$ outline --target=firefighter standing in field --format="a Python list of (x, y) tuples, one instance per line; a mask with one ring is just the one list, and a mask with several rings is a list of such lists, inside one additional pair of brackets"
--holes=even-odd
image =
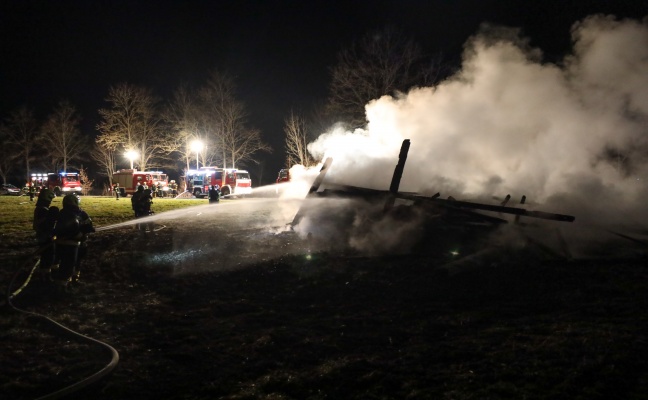
[(118, 200), (119, 200), (120, 195), (120, 191), (119, 184), (118, 182), (113, 185), (113, 190), (117, 201)]
[[(154, 213), (151, 210), (151, 206), (153, 202), (152, 192), (151, 189), (144, 189), (142, 194), (139, 198), (138, 203), (139, 201), (140, 217), (145, 217)], [(149, 222), (146, 223), (140, 224), (138, 226), (140, 230), (145, 231), (153, 231), (153, 224)]]
[(141, 213), (141, 216), (147, 216), (151, 214), (152, 214), (151, 207), (151, 206), (153, 202), (152, 190), (150, 189), (144, 189), (142, 194), (139, 200)]
[(52, 272), (52, 278), (62, 291), (68, 291), (71, 284), (78, 283), (81, 263), (87, 253), (87, 235), (95, 231), (90, 218), (87, 213), (79, 207), (79, 198), (73, 194), (68, 194), (62, 199), (63, 207), (57, 219), (54, 231), (55, 236), (56, 256), (59, 263), (59, 268)]
[(209, 199), (209, 203), (218, 203), (220, 199), (220, 194), (219, 185), (213, 185), (212, 187), (211, 185), (208, 193)]
[(35, 190), (33, 182), (30, 182), (29, 185), (29, 190), (28, 188), (29, 193), (30, 201), (33, 201), (35, 196)]
[(131, 204), (135, 215), (135, 219), (141, 216), (141, 209), (140, 200), (142, 196), (144, 191), (144, 187), (142, 185), (138, 185), (137, 190), (132, 196), (131, 199)]
[(42, 189), (39, 194), (34, 213), (33, 228), (36, 233), (36, 240), (39, 247), (40, 257), (40, 271), (44, 280), (50, 280), (50, 271), (54, 262), (55, 256), (53, 240), (54, 234), (54, 229), (59, 213), (59, 208), (55, 206), (51, 206), (51, 202), (55, 197), (54, 193), (49, 189)]

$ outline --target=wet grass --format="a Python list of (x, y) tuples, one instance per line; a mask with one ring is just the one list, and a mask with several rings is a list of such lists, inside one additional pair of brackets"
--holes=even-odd
[[(179, 273), (183, 266), (232, 264), (264, 248), (284, 248), (279, 234), (243, 247), (244, 235), (235, 236), (237, 245), (226, 248), (238, 257), (216, 257), (209, 251), (188, 254), (180, 237), (208, 237), (209, 249), (228, 237), (212, 226), (199, 228), (177, 223), (162, 230), (147, 234), (130, 229), (103, 231), (92, 244), (93, 252), (83, 270), (84, 283), (73, 296), (60, 296), (37, 284), (31, 285), (15, 300), (18, 306), (47, 315), (84, 334), (109, 343), (120, 352), (120, 362), (110, 376), (80, 394), (77, 398), (110, 399), (507, 399), (645, 399), (648, 392), (648, 264), (643, 260), (587, 260), (575, 261), (534, 259), (530, 253), (509, 254), (456, 274), (442, 274), (442, 260), (431, 256), (351, 257), (319, 252), (307, 258), (295, 251), (235, 268)], [(5, 308), (0, 309), (0, 340), (4, 346), (0, 362), (0, 397), (16, 399), (36, 398), (73, 383), (104, 366), (110, 358), (100, 349), (62, 337), (29, 318)], [(111, 198), (82, 198), (82, 205), (100, 226), (130, 219), (130, 202)], [(33, 206), (13, 197), (16, 214), (23, 212), (23, 226), (28, 226)], [(2, 279), (26, 262), (17, 257), (4, 259)], [(149, 255), (182, 254), (166, 264)], [(173, 200), (158, 199), (153, 206), (159, 212)], [(200, 200), (180, 204), (206, 204)]]
[[(91, 217), (95, 226), (109, 225), (133, 219), (133, 212), (131, 206), (130, 197), (122, 198), (117, 201), (114, 197), (96, 196), (82, 196), (80, 205)], [(4, 235), (18, 233), (31, 232), (34, 207), (37, 201), (30, 201), (28, 196), (0, 196), (0, 230)], [(207, 204), (207, 199), (189, 199), (155, 198), (152, 209), (157, 213), (199, 205)], [(52, 205), (62, 208), (62, 197), (58, 197), (53, 200)]]
[[(648, 321), (647, 270), (642, 262), (505, 263), (447, 277), (436, 273), (434, 260), (423, 258), (341, 258), (322, 255), (315, 267), (302, 256), (287, 256), (234, 271), (174, 276), (171, 268), (149, 265), (128, 257), (142, 242), (115, 235), (103, 251), (112, 254), (88, 272), (88, 284), (73, 297), (55, 300), (34, 292), (20, 299), (21, 306), (40, 310), (92, 336), (105, 340), (118, 349), (122, 360), (111, 376), (83, 395), (97, 399), (185, 398), (190, 399), (522, 399), (643, 399), (648, 389), (648, 350), (645, 327)], [(12, 378), (2, 387), (11, 398), (32, 398), (71, 383), (88, 373), (78, 368), (98, 369), (107, 356), (35, 329), (32, 320), (0, 317), (6, 348), (3, 372)], [(155, 251), (171, 246), (171, 237), (157, 235)]]

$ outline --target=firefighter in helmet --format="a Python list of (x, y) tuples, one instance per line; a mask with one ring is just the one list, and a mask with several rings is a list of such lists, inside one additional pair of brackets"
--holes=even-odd
[(52, 272), (52, 278), (63, 290), (67, 291), (71, 284), (78, 282), (81, 262), (87, 253), (87, 235), (95, 231), (90, 218), (87, 213), (79, 207), (79, 199), (77, 195), (73, 194), (69, 194), (64, 197), (62, 202), (63, 207), (57, 219), (54, 231), (56, 237), (55, 242), (57, 259), (59, 260), (59, 268)]
[[(148, 189), (144, 189), (139, 199), (139, 207), (140, 217), (145, 217), (154, 213), (151, 209), (152, 202), (153, 204), (152, 190), (147, 188)], [(138, 224), (139, 230), (144, 231), (153, 231), (153, 223), (149, 222)]]
[(153, 213), (151, 210), (151, 206), (153, 202), (153, 200), (152, 189), (144, 189), (142, 194), (139, 200), (140, 204), (141, 215), (143, 216), (147, 216)]
[(210, 184), (210, 188), (208, 193), (209, 199), (209, 203), (218, 203), (220, 199), (220, 194), (219, 185), (215, 185), (211, 186)]
[(131, 200), (132, 209), (133, 209), (136, 218), (140, 217), (142, 214), (140, 202), (141, 197), (143, 196), (144, 188), (142, 185), (138, 185), (136, 192), (132, 195)]
[(35, 196), (35, 190), (33, 181), (28, 183), (28, 189), (30, 200), (31, 201), (33, 201)]
[(39, 247), (40, 257), (40, 270), (44, 279), (49, 281), (50, 277), (50, 270), (54, 262), (54, 248), (53, 241), (55, 224), (59, 213), (59, 208), (55, 206), (51, 206), (52, 201), (55, 197), (54, 193), (49, 189), (45, 188), (40, 191), (34, 211), (33, 228), (36, 233), (36, 240)]

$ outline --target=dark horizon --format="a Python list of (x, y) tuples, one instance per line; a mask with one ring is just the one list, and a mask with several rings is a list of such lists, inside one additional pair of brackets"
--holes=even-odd
[(201, 85), (214, 67), (226, 70), (236, 76), (240, 99), (247, 105), (250, 126), (260, 129), (262, 136), (275, 150), (271, 155), (260, 155), (266, 164), (262, 183), (269, 183), (283, 165), (283, 121), (290, 111), (305, 112), (326, 99), (330, 67), (336, 63), (336, 53), (367, 32), (392, 25), (414, 38), (428, 54), (442, 54), (446, 62), (459, 66), (463, 44), (484, 23), (519, 28), (532, 46), (541, 49), (547, 62), (559, 62), (570, 49), (570, 26), (587, 16), (598, 13), (612, 14), (619, 18), (642, 18), (648, 15), (648, 4), (637, 1), (591, 1), (581, 4), (553, 1), (537, 3), (462, 0), (450, 1), (358, 1), (343, 3), (320, 1), (239, 1), (235, 2), (181, 1), (88, 2), (8, 1), (0, 6), (1, 51), (4, 61), (0, 67), (0, 117), (4, 118), (13, 110), (24, 105), (34, 110), (39, 121), (44, 119), (62, 98), (76, 106), (83, 119), (81, 128), (84, 134), (94, 136), (99, 118), (97, 110), (107, 105), (104, 101), (110, 87), (124, 82), (149, 88), (166, 101), (182, 81)]

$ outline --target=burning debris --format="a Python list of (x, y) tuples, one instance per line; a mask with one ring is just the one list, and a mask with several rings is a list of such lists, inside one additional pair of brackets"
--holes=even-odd
[[(503, 233), (513, 231), (500, 228), (514, 225), (518, 242), (532, 243), (546, 253), (569, 258), (569, 252), (558, 230), (553, 226), (547, 229), (557, 238), (558, 248), (554, 250), (538, 238), (543, 236), (531, 232), (539, 226), (528, 221), (574, 222), (575, 216), (525, 209), (526, 197), (522, 196), (518, 207), (509, 206), (510, 194), (498, 204), (489, 204), (455, 199), (451, 196), (443, 199), (439, 193), (429, 196), (413, 193), (398, 192), (411, 141), (405, 140), (402, 144), (398, 162), (388, 191), (325, 182), (325, 177), (332, 163), (332, 158), (327, 159), (314, 182), (307, 196), (307, 200), (298, 212), (292, 223), (293, 230), (320, 239), (324, 242), (332, 241), (342, 242), (361, 253), (376, 254), (401, 254), (415, 252), (419, 253), (458, 256), (458, 248), (468, 249), (469, 254), (494, 244), (497, 236), (501, 241)], [(317, 202), (322, 199), (335, 200), (334, 203)]]

